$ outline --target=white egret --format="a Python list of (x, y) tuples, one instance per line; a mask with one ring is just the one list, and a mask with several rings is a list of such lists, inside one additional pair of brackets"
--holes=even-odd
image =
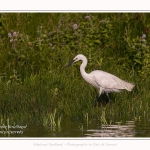
[(108, 94), (110, 92), (119, 92), (124, 89), (128, 91), (131, 91), (133, 89), (134, 85), (135, 84), (129, 83), (121, 79), (116, 76), (109, 73), (105, 72), (101, 70), (95, 70), (90, 73), (86, 73), (85, 70), (86, 67), (88, 62), (87, 58), (82, 54), (78, 54), (73, 60), (66, 65), (66, 67), (71, 65), (71, 64), (76, 62), (80, 60), (82, 61), (82, 64), (80, 66), (80, 72), (82, 76), (86, 81), (99, 90), (99, 98), (102, 93), (106, 93), (107, 96), (110, 101)]

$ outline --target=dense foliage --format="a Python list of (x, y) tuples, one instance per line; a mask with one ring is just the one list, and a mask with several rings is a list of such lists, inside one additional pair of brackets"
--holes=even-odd
[[(94, 115), (97, 110), (93, 110), (93, 106), (92, 104), (96, 94), (93, 88), (86, 83), (81, 77), (79, 71), (79, 63), (70, 68), (64, 69), (65, 64), (79, 53), (83, 53), (89, 60), (86, 70), (89, 72), (96, 69), (101, 69), (114, 74), (125, 80), (135, 83), (137, 91), (129, 94), (125, 93), (122, 98), (130, 114), (132, 111), (131, 106), (137, 106), (141, 105), (140, 101), (135, 101), (139, 93), (135, 93), (141, 91), (141, 98), (145, 97), (145, 106), (140, 107), (148, 111), (147, 97), (143, 94), (147, 93), (146, 89), (148, 85), (145, 86), (145, 90), (141, 88), (148, 80), (150, 73), (150, 39), (149, 35), (150, 29), (150, 14), (140, 13), (44, 13), (1, 13), (0, 16), (0, 87), (0, 113), (3, 117), (8, 116), (22, 114), (24, 117), (24, 112), (28, 112), (32, 117), (39, 114), (39, 117), (47, 115), (57, 107), (58, 114), (69, 116), (81, 116), (86, 113), (92, 110)], [(120, 108), (111, 110), (111, 115), (117, 111), (122, 111), (123, 104), (119, 104)], [(113, 98), (115, 99), (119, 98), (116, 94)], [(138, 109), (135, 107), (134, 113)], [(132, 99), (129, 104), (129, 99)]]

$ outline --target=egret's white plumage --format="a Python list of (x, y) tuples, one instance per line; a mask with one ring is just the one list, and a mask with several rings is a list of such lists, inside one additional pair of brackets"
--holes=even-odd
[(121, 79), (116, 76), (106, 72), (99, 70), (95, 70), (90, 73), (86, 73), (85, 70), (85, 68), (87, 65), (88, 60), (87, 59), (84, 55), (80, 54), (79, 54), (67, 65), (69, 65), (76, 62), (80, 60), (82, 61), (82, 63), (80, 67), (80, 71), (83, 78), (89, 83), (99, 90), (99, 95), (100, 97), (101, 93), (106, 92), (107, 95), (110, 92), (119, 92), (124, 89), (128, 91), (131, 91), (133, 89), (134, 85), (131, 83), (129, 83)]

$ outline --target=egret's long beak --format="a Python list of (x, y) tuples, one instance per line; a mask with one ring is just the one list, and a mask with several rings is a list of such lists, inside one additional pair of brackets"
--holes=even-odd
[(71, 60), (65, 67), (69, 67), (73, 62), (74, 64), (75, 59)]

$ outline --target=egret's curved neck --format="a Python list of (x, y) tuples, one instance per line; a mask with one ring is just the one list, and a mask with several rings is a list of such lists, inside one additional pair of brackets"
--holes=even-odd
[(82, 61), (82, 63), (80, 67), (80, 71), (82, 76), (88, 75), (87, 74), (87, 72), (86, 74), (85, 69), (87, 65), (88, 61), (86, 57), (84, 57)]

